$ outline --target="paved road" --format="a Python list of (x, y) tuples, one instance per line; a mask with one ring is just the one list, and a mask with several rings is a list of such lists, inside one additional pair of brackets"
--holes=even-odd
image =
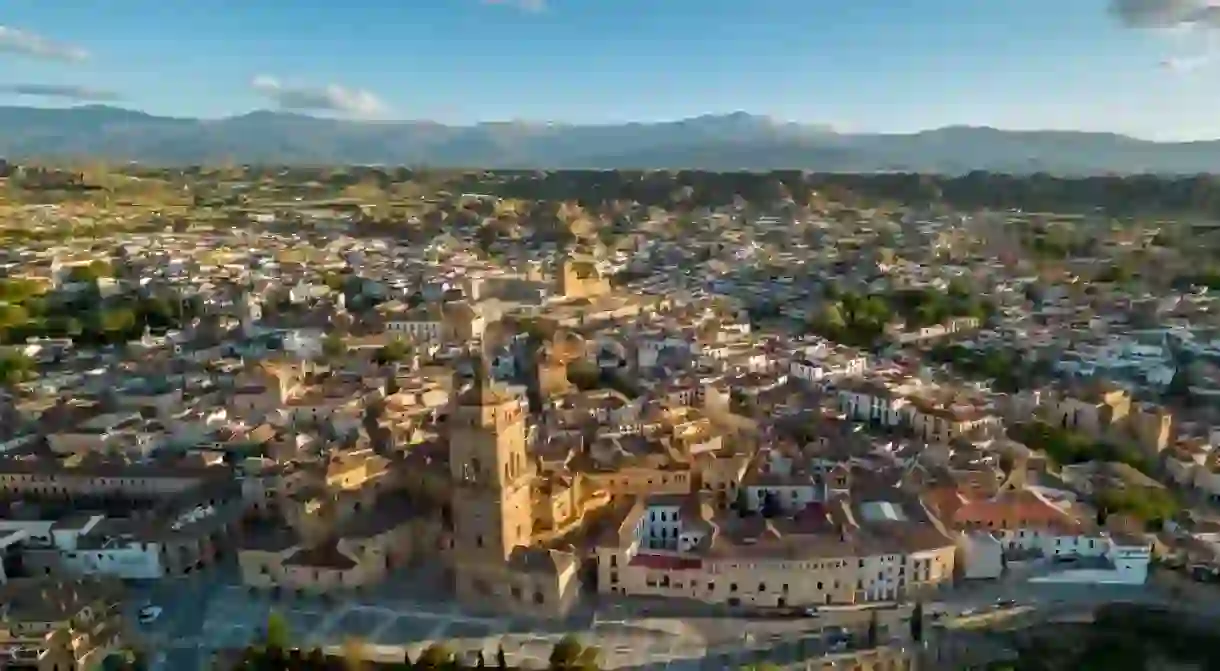
[[(283, 615), (294, 639), (307, 646), (338, 646), (356, 637), (389, 659), (401, 659), (404, 648), (414, 656), (431, 643), (440, 640), (471, 656), (481, 649), (489, 660), (502, 645), (510, 664), (543, 667), (554, 643), (569, 633), (602, 650), (603, 669), (687, 670), (735, 668), (756, 661), (791, 662), (826, 653), (831, 645), (822, 629), (830, 623), (850, 627), (862, 641), (869, 617), (858, 613), (835, 618), (755, 619), (648, 616), (614, 605), (561, 622), (462, 613), (450, 602), (431, 600), (426, 602), (393, 595), (345, 599), (333, 602), (304, 598), (276, 600), (224, 582), (221, 576), (200, 576), (135, 589), (129, 607), (132, 615), (144, 603), (154, 603), (165, 610), (154, 624), (138, 627), (145, 646), (162, 654), (151, 656), (156, 671), (192, 671), (205, 668), (213, 650), (244, 646), (258, 637), (272, 611)], [(886, 631), (905, 632), (896, 614), (887, 614), (882, 622)]]
[[(243, 646), (256, 639), (272, 611), (283, 615), (294, 638), (306, 646), (337, 646), (355, 637), (396, 660), (405, 648), (414, 656), (433, 641), (443, 641), (471, 655), (481, 649), (489, 659), (501, 645), (512, 664), (543, 666), (553, 644), (569, 632), (602, 650), (604, 669), (690, 670), (735, 668), (762, 660), (783, 665), (828, 652), (824, 627), (846, 627), (860, 639), (872, 616), (866, 612), (828, 614), (820, 618), (760, 619), (709, 613), (706, 606), (654, 600), (608, 601), (563, 623), (462, 612), (450, 601), (391, 586), (373, 595), (329, 601), (308, 598), (272, 599), (237, 586), (231, 570), (222, 569), (212, 573), (133, 588), (129, 614), (133, 615), (143, 603), (154, 603), (165, 610), (156, 623), (139, 629), (146, 646), (163, 654), (152, 657), (155, 671), (192, 671), (205, 668), (212, 650)], [(1119, 586), (1034, 583), (1012, 580), (968, 585), (942, 596), (937, 604), (953, 614), (982, 609), (1003, 598), (1043, 610), (1085, 608), (1112, 601), (1173, 604), (1177, 596), (1158, 586)], [(879, 613), (884, 635), (902, 638), (908, 633), (909, 608)]]

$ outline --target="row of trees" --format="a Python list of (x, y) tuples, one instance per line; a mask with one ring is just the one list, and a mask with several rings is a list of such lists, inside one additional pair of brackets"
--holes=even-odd
[(19, 352), (11, 351), (0, 352), (0, 385), (9, 386), (18, 384), (32, 377), (34, 370), (34, 362), (27, 356)]
[[(95, 283), (77, 291), (45, 294), (42, 285), (21, 279), (0, 279), (0, 344), (24, 343), (30, 337), (71, 338), (81, 344), (117, 344), (139, 338), (147, 328), (156, 331), (179, 327), (203, 312), (202, 302), (195, 298), (185, 301), (175, 294), (148, 295), (129, 293), (103, 299)], [(92, 266), (82, 266), (86, 284), (93, 282)]]
[[(1123, 463), (1149, 475), (1155, 473), (1155, 465), (1136, 448), (1118, 445), (1105, 441), (1094, 440), (1083, 434), (1054, 426), (1043, 421), (1014, 425), (1009, 432), (1011, 437), (1031, 448), (1045, 452), (1052, 461), (1061, 466), (1095, 461)], [(1181, 507), (1171, 492), (1163, 488), (1147, 487), (1128, 487), (1124, 488), (1107, 488), (1096, 493), (1094, 502), (1099, 511), (1098, 522), (1103, 524), (1110, 513), (1124, 514), (1154, 526), (1176, 514)]]
[(1013, 425), (1009, 432), (1011, 437), (1032, 449), (1043, 451), (1057, 465), (1069, 465), (1095, 461), (1117, 462), (1129, 465), (1147, 474), (1155, 472), (1154, 466), (1137, 448), (1118, 445), (1111, 442), (1096, 440), (1082, 433), (1059, 427), (1040, 421)]
[[(765, 204), (788, 199), (801, 204), (825, 200), (833, 202), (867, 201), (914, 205), (944, 204), (959, 209), (1017, 209), (1036, 212), (1105, 212), (1117, 215), (1153, 213), (1220, 215), (1220, 180), (1211, 175), (1178, 176), (1153, 174), (1062, 177), (1041, 173), (1015, 175), (982, 171), (953, 176), (904, 172), (882, 173), (824, 173), (796, 170), (745, 172), (609, 170), (574, 170), (554, 171), (510, 170), (480, 171), (415, 168), (348, 168), (338, 169), (290, 168), (285, 176), (280, 165), (230, 168), (227, 173), (246, 175), (245, 179), (268, 179), (326, 183), (336, 194), (355, 187), (362, 189), (349, 195), (367, 196), (372, 192), (404, 197), (446, 191), (453, 193), (484, 193), (528, 201), (575, 201), (586, 207), (631, 200), (647, 206), (683, 205), (717, 207), (742, 202)], [(162, 171), (155, 176), (161, 181), (204, 174), (216, 175), (212, 169)], [(147, 177), (152, 174), (124, 167), (120, 172)]]
[[(362, 671), (375, 669), (393, 669), (405, 671), (454, 671), (489, 668), (510, 669), (504, 650), (501, 646), (490, 660), (479, 650), (471, 662), (464, 661), (451, 647), (439, 643), (429, 646), (414, 660), (407, 652), (401, 662), (389, 664), (381, 663), (373, 665), (366, 661), (368, 656), (364, 644), (352, 639), (345, 645), (341, 655), (328, 655), (317, 647), (306, 651), (292, 645), (290, 632), (286, 620), (279, 613), (271, 613), (261, 642), (245, 649), (234, 671)], [(566, 636), (555, 644), (548, 659), (549, 667), (552, 671), (598, 671), (600, 652), (597, 648), (582, 645), (575, 636)]]
[(974, 317), (984, 321), (993, 313), (994, 307), (978, 298), (970, 287), (962, 282), (954, 281), (944, 293), (929, 289), (902, 289), (883, 295), (867, 295), (851, 290), (843, 290), (833, 285), (827, 287), (822, 307), (810, 324), (810, 330), (829, 339), (855, 346), (869, 346), (878, 341), (884, 334), (887, 325), (897, 320), (903, 321), (908, 329), (916, 329), (943, 323), (953, 317)]
[(976, 171), (959, 176), (910, 173), (854, 174), (817, 173), (797, 170), (762, 172), (648, 171), (610, 171), (513, 172), (496, 170), (490, 177), (469, 174), (456, 179), (469, 189), (525, 200), (575, 201), (586, 207), (617, 201), (634, 201), (646, 206), (675, 207), (720, 207), (743, 201), (761, 205), (789, 199), (800, 205), (820, 202), (882, 202), (918, 206), (941, 204), (958, 209), (1016, 209), (1038, 212), (1103, 212), (1117, 216), (1157, 213), (1220, 215), (1220, 180), (1208, 174), (1185, 177), (1145, 175), (1068, 178), (1045, 174), (1015, 175)]
[(992, 380), (992, 390), (1005, 393), (1014, 393), (1027, 386), (1038, 376), (1050, 373), (1049, 364), (1041, 360), (1028, 360), (1015, 350), (1004, 348), (973, 349), (957, 344), (942, 344), (932, 348), (927, 355), (932, 362), (950, 365), (956, 372), (967, 377)]

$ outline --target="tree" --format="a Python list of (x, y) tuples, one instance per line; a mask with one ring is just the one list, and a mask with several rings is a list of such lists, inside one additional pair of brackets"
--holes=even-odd
[(342, 337), (335, 335), (330, 335), (322, 340), (322, 352), (325, 357), (329, 359), (337, 358), (346, 353), (346, 345)]
[(18, 304), (0, 304), (0, 329), (23, 326), (29, 321), (30, 316), (26, 308)]
[(924, 609), (922, 601), (917, 601), (912, 611), (910, 622), (910, 632), (912, 640), (919, 642), (923, 641)]
[(868, 648), (873, 648), (877, 647), (879, 638), (879, 629), (878, 612), (873, 609), (866, 635), (866, 644)]
[(569, 669), (576, 661), (581, 653), (582, 647), (579, 641), (575, 636), (567, 635), (555, 644), (549, 657), (550, 669)]
[(327, 661), (325, 653), (319, 647), (313, 647), (307, 653), (305, 662), (307, 668), (316, 671), (325, 671), (327, 666)]
[(395, 339), (378, 349), (374, 356), (374, 360), (381, 365), (403, 361), (412, 355), (411, 347), (406, 342), (400, 339)]
[(279, 651), (282, 655), (290, 646), (290, 631), (286, 619), (278, 612), (274, 611), (269, 614), (266, 624), (266, 629), (263, 638), (263, 643), (268, 650), (274, 650)]
[(734, 507), (740, 516), (746, 516), (752, 512), (750, 508), (748, 492), (745, 486), (738, 486)]
[(496, 660), (497, 668), (503, 671), (507, 670), (508, 666), (505, 652), (501, 644), (497, 649)]
[(69, 282), (76, 283), (96, 283), (100, 278), (112, 276), (113, 272), (109, 264), (104, 261), (96, 260), (87, 265), (77, 266), (70, 268), (66, 278)]
[(847, 328), (847, 324), (841, 308), (838, 303), (829, 301), (824, 304), (815, 317), (812, 325), (814, 330), (828, 334), (839, 333)]
[(596, 389), (599, 385), (601, 378), (601, 374), (600, 370), (596, 365), (584, 360), (581, 360), (568, 365), (566, 372), (567, 379), (580, 390), (587, 390)]
[(486, 663), (483, 650), (479, 650), (477, 654), (476, 663), (476, 668), (481, 669), (486, 668)]
[(34, 363), (29, 357), (19, 352), (0, 352), (0, 385), (14, 385), (19, 384), (33, 375)]
[(574, 635), (567, 635), (555, 644), (549, 658), (549, 668), (555, 671), (597, 671), (599, 652), (595, 647), (584, 647)]
[(783, 512), (779, 502), (778, 497), (774, 492), (768, 491), (764, 491), (762, 495), (761, 506), (761, 515), (766, 518), (772, 518), (780, 516)]
[(444, 669), (454, 661), (454, 653), (444, 645), (440, 643), (434, 643), (422, 651), (415, 665), (415, 669), (426, 670), (439, 670)]
[(346, 671), (362, 671), (367, 668), (368, 650), (367, 644), (359, 638), (352, 637), (346, 639), (343, 644), (342, 650), (343, 666)]
[(415, 668), (415, 665), (412, 660), (410, 654), (410, 650), (405, 650), (404, 653), (403, 663), (402, 664), (404, 668), (409, 670)]

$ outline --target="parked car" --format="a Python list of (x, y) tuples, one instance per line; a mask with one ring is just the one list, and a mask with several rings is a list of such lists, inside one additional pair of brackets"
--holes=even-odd
[(142, 624), (149, 624), (156, 621), (164, 611), (161, 607), (149, 604), (142, 607), (138, 613), (138, 621)]

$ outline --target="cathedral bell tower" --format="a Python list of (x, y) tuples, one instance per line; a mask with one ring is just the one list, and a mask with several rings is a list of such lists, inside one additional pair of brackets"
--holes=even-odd
[[(473, 369), (473, 380), (461, 386), (456, 379), (448, 422), (450, 466), (453, 491), (454, 552), (458, 562), (458, 594), (473, 588), (463, 584), (462, 564), (503, 564), (516, 547), (530, 545), (532, 528), (531, 491), (532, 465), (527, 455), (527, 437), (523, 398), (492, 380), (483, 356), (471, 352), (466, 359)], [(474, 592), (485, 586), (475, 584)]]

